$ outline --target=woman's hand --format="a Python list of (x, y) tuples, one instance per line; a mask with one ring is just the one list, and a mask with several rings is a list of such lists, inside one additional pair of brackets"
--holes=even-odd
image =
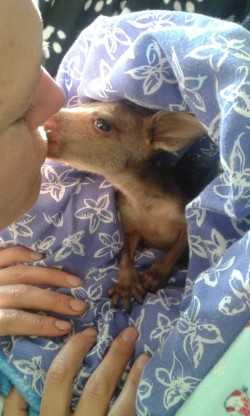
[[(72, 391), (73, 380), (80, 367), (82, 360), (95, 342), (96, 336), (94, 330), (90, 328), (70, 338), (55, 358), (48, 372), (45, 384), (41, 405), (40, 416), (46, 416), (50, 415), (57, 416), (85, 416), (89, 415), (94, 416), (135, 416), (135, 398), (140, 376), (143, 368), (150, 358), (143, 354), (135, 361), (120, 395), (109, 410), (109, 404), (111, 399), (134, 348), (137, 336), (137, 331), (131, 327), (125, 330), (115, 339), (103, 360), (91, 376), (86, 384), (78, 404), (74, 412), (70, 414), (69, 407)], [(12, 390), (5, 403), (5, 407), (4, 416), (27, 416), (25, 402), (15, 390)]]
[(66, 288), (76, 287), (81, 283), (79, 278), (57, 269), (26, 265), (21, 263), (35, 261), (41, 259), (42, 256), (24, 247), (17, 246), (0, 250), (0, 335), (26, 335), (49, 336), (58, 336), (67, 334), (70, 330), (70, 323), (57, 318), (40, 315), (29, 311), (40, 311), (53, 312), (70, 315), (78, 315), (82, 313), (86, 310), (86, 305), (72, 297), (45, 289), (38, 288), (32, 285), (42, 285)]

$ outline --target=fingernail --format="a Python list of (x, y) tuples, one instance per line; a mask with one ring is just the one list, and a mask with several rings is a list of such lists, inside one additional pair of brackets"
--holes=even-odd
[(123, 340), (126, 342), (132, 343), (137, 339), (138, 335), (138, 334), (137, 330), (133, 327), (129, 327), (123, 331), (121, 335)]
[(67, 282), (72, 286), (76, 286), (76, 287), (81, 285), (81, 279), (77, 277), (72, 275), (68, 275), (66, 278)]
[(71, 325), (70, 323), (65, 321), (61, 321), (57, 320), (56, 322), (55, 320), (55, 325), (58, 329), (63, 330), (67, 330), (71, 329)]
[(78, 300), (75, 299), (70, 301), (70, 305), (73, 310), (79, 312), (84, 310), (85, 308), (85, 304)]
[(138, 359), (137, 358), (136, 365), (138, 369), (143, 369), (144, 367), (150, 359), (151, 357), (145, 354), (141, 355)]
[(31, 252), (31, 259), (34, 260), (41, 260), (44, 256), (44, 254), (43, 253)]

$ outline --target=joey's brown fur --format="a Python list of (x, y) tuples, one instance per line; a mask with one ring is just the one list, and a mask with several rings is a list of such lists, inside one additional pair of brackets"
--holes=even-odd
[[(147, 115), (124, 103), (113, 102), (107, 103), (93, 102), (69, 109), (63, 109), (49, 120), (45, 126), (48, 133), (49, 143), (49, 156), (66, 161), (76, 168), (103, 175), (118, 191), (117, 197), (124, 233), (124, 245), (121, 255), (118, 274), (118, 280), (109, 293), (115, 306), (119, 303), (128, 309), (132, 297), (141, 302), (147, 291), (154, 291), (163, 285), (176, 262), (186, 247), (187, 243), (184, 209), (186, 201), (184, 196), (175, 183), (171, 170), (166, 170), (164, 181), (158, 180), (152, 158), (158, 149), (173, 151), (177, 150), (191, 143), (205, 134), (204, 129), (194, 116), (188, 113), (180, 112), (166, 112), (160, 111), (153, 114)], [(141, 274), (135, 270), (133, 264), (134, 255), (137, 245), (142, 242), (147, 246), (161, 249), (166, 253), (153, 263), (151, 267)]]

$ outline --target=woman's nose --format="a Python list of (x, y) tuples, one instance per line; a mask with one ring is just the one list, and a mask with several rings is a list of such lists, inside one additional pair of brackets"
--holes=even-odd
[(30, 109), (26, 113), (25, 119), (30, 129), (35, 129), (39, 126), (43, 124), (50, 116), (58, 111), (63, 106), (65, 102), (65, 98), (63, 93), (61, 89), (54, 80), (48, 73), (44, 68), (41, 68), (41, 72), (39, 81), (34, 93)]

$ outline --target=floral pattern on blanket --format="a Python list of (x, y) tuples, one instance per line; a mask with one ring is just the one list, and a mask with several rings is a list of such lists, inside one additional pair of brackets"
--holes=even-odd
[[(69, 107), (91, 99), (104, 100), (116, 100), (125, 99), (149, 108), (193, 112), (208, 130), (211, 140), (206, 138), (190, 149), (191, 155), (190, 175), (201, 176), (205, 182), (215, 163), (219, 151), (222, 170), (186, 208), (189, 235), (190, 259), (188, 271), (175, 271), (168, 286), (154, 294), (148, 294), (143, 305), (134, 304), (130, 313), (113, 309), (107, 296), (107, 291), (116, 275), (118, 254), (122, 246), (122, 235), (115, 206), (114, 191), (103, 178), (75, 171), (65, 166), (47, 161), (43, 169), (43, 183), (39, 200), (28, 214), (0, 234), (2, 246), (10, 243), (27, 245), (47, 253), (41, 264), (63, 268), (82, 277), (83, 285), (70, 291), (75, 297), (89, 300), (90, 308), (83, 317), (70, 318), (76, 332), (89, 325), (98, 326), (98, 343), (89, 354), (75, 381), (73, 405), (77, 400), (88, 376), (99, 363), (112, 339), (128, 324), (137, 326), (139, 334), (134, 357), (144, 350), (153, 355), (141, 378), (136, 403), (138, 416), (173, 416), (234, 340), (249, 319), (250, 297), (249, 263), (250, 189), (250, 154), (249, 150), (250, 110), (249, 88), (250, 50), (249, 33), (238, 25), (195, 14), (161, 11), (147, 11), (108, 18), (103, 16), (82, 32), (62, 63), (58, 75), (58, 82), (63, 86)], [(58, 339), (51, 340), (33, 337), (1, 337), (0, 349), (18, 376), (11, 379), (23, 393), (32, 407), (37, 410), (46, 372), (62, 341)], [(145, 267), (153, 260), (155, 252), (148, 250), (137, 254), (136, 267)], [(8, 374), (1, 365), (0, 370), (5, 378)], [(64, 293), (70, 293), (65, 289), (58, 289)]]
[(230, 394), (226, 399), (224, 403), (224, 407), (227, 413), (233, 416), (243, 415), (244, 416), (250, 416), (250, 398), (248, 394), (248, 389), (243, 387), (242, 389), (235, 390), (232, 392)]

